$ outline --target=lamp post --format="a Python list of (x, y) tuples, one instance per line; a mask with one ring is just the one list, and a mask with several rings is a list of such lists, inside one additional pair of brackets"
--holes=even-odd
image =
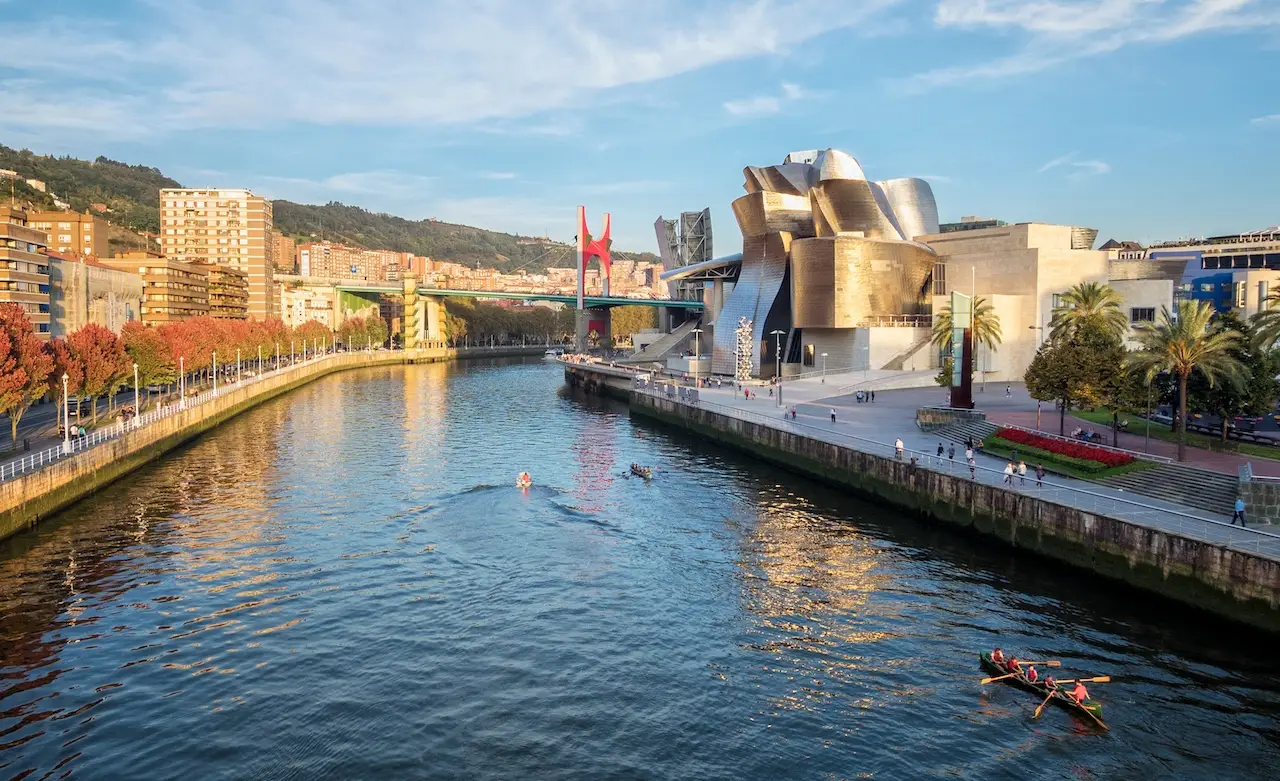
[(296, 350), (295, 341), (297, 340), (291, 340), (291, 368), (295, 360), (295, 354)]
[(212, 351), (212, 384), (213, 395), (216, 396), (217, 392), (217, 373), (216, 350)]
[(279, 371), (280, 367), (279, 365), (280, 361), (280, 345), (278, 341), (275, 344), (275, 370)]
[(860, 350), (864, 353), (864, 384), (866, 383), (869, 369), (869, 345), (863, 345)]
[(694, 369), (695, 387), (700, 387), (698, 370), (700, 362), (699, 338), (703, 330), (699, 328), (695, 328), (692, 332), (695, 338), (694, 365)]
[(782, 406), (781, 362), (780, 343), (780, 335), (786, 335), (784, 330), (776, 329), (770, 333), (775, 336), (776, 381), (778, 386), (777, 401), (778, 406)]
[(63, 454), (70, 454), (72, 446), (70, 436), (69, 415), (68, 388), (69, 376), (66, 372), (62, 375), (63, 389), (63, 421), (64, 425)]
[(257, 373), (260, 377), (262, 373), (262, 348), (260, 344), (257, 347)]
[(825, 352), (821, 354), (822, 364), (822, 371), (821, 384), (825, 384), (826, 363), (827, 356), (828, 358), (828, 353)]
[(180, 356), (179, 392), (180, 396), (179, 408), (185, 410), (186, 406), (185, 381), (185, 358)]
[(239, 347), (237, 347), (236, 356), (236, 368), (235, 372), (236, 376), (236, 383), (240, 385), (242, 381), (241, 370), (241, 351)]
[(140, 411), (139, 396), (138, 364), (134, 361), (133, 365), (135, 398), (134, 411), (134, 427), (136, 428), (140, 421), (139, 415)]

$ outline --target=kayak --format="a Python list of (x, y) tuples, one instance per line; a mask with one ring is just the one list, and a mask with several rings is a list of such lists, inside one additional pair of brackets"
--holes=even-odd
[[(1110, 729), (1101, 721), (1102, 705), (1091, 699), (1078, 704), (1070, 694), (1069, 688), (1054, 686), (1052, 702), (1081, 715), (1104, 729)], [(1041, 681), (1031, 682), (1023, 671), (1012, 677), (1004, 678), (1003, 681), (1038, 694), (1043, 699), (1050, 696), (1050, 688)], [(992, 660), (990, 652), (982, 652), (980, 656), (980, 667), (994, 676), (1007, 675), (1010, 671), (1003, 665)]]
[(652, 468), (632, 466), (631, 471), (635, 474), (647, 480), (652, 479)]
[(527, 481), (517, 480), (516, 487), (521, 488), (528, 488), (532, 486), (532, 481)]

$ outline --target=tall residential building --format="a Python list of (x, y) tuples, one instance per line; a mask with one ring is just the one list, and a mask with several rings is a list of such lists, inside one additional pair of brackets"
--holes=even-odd
[(125, 323), (140, 319), (144, 284), (138, 274), (112, 267), (92, 258), (73, 253), (61, 253), (50, 249), (48, 253), (51, 285), (50, 297), (51, 311), (50, 333), (54, 337), (64, 337), (89, 323), (95, 323), (119, 334)]
[(0, 207), (0, 303), (15, 303), (25, 310), (37, 334), (45, 340), (50, 337), (50, 285), (48, 259), (46, 255), (46, 233), (29, 226), (26, 212), (18, 208)]
[(108, 256), (108, 238), (109, 223), (101, 217), (95, 215), (72, 212), (51, 212), (42, 211), (28, 213), (29, 226), (48, 234), (49, 240), (47, 245), (50, 250), (62, 253), (73, 253), (102, 259)]
[(234, 319), (243, 320), (248, 318), (249, 282), (245, 273), (231, 266), (215, 264), (202, 264), (209, 276), (208, 280), (209, 314), (218, 319)]
[(247, 275), (249, 287), (248, 313), (251, 318), (262, 319), (276, 314), (276, 299), (273, 287), (273, 261), (274, 249), (269, 240), (273, 222), (271, 202), (247, 190), (227, 189), (161, 189), (160, 194), (160, 214), (163, 252), (166, 258), (182, 263), (200, 263), (225, 265), (238, 269)]
[(143, 300), (141, 304), (141, 320), (148, 325), (157, 325), (209, 314), (209, 274), (207, 265), (182, 262), (147, 252), (129, 252), (106, 261), (106, 265), (141, 275), (143, 287)]
[(330, 328), (335, 328), (334, 315), (338, 296), (335, 288), (329, 287), (300, 286), (296, 287), (287, 284), (279, 286), (281, 316), (286, 325), (292, 328), (297, 327), (309, 320), (315, 320)]
[(287, 274), (296, 274), (297, 258), (297, 244), (294, 239), (273, 229), (270, 235), (273, 250), (272, 257), (275, 270)]

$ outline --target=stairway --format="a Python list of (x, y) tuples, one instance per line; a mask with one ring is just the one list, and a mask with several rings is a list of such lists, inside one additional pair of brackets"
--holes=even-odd
[(1227, 515), (1231, 513), (1238, 494), (1238, 480), (1236, 476), (1203, 470), (1178, 464), (1159, 464), (1153, 468), (1101, 478), (1098, 483), (1139, 495), (1192, 507), (1213, 513)]
[[(632, 355), (619, 363), (635, 364), (655, 362), (664, 363), (668, 354), (676, 350), (683, 349), (686, 341), (692, 342), (692, 331), (699, 327), (701, 319), (695, 318), (685, 322), (669, 333), (664, 335), (640, 352)], [(710, 334), (704, 334), (699, 347), (700, 351), (709, 350), (710, 346), (706, 337)]]
[[(907, 366), (909, 361), (926, 347), (932, 343), (932, 334), (926, 334), (918, 339), (904, 351), (896, 356), (881, 367), (882, 370), (903, 371)], [(923, 364), (922, 368), (928, 366), (928, 356), (921, 363)]]
[(975, 420), (956, 423), (934, 431), (931, 435), (936, 435), (939, 439), (953, 441), (963, 446), (970, 437), (976, 443), (981, 441), (994, 434), (999, 430), (999, 426), (985, 421)]

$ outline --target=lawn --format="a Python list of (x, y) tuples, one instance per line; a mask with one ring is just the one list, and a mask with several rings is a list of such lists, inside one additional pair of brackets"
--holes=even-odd
[[(1192, 431), (1187, 431), (1187, 446), (1220, 451), (1245, 454), (1257, 457), (1280, 460), (1280, 448), (1232, 440), (1223, 443), (1220, 437), (1211, 436)], [(1088, 411), (1073, 411), (1069, 414), (1109, 429), (1112, 421), (1111, 414), (1106, 408)], [(1150, 438), (1177, 443), (1177, 434), (1167, 425), (1156, 422), (1150, 422)], [(1135, 417), (1122, 413), (1120, 419), (1129, 421), (1127, 433), (1143, 436), (1146, 432), (1147, 421), (1139, 417)]]

